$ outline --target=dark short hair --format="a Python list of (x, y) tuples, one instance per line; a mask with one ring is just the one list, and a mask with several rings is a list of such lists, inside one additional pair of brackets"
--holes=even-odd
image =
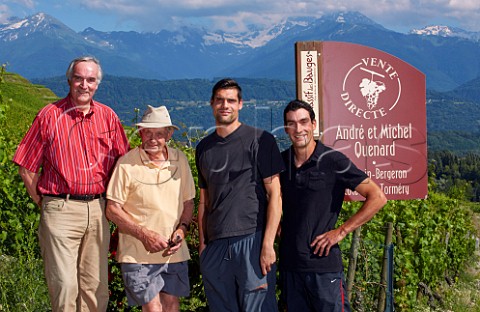
[(303, 109), (307, 110), (310, 116), (312, 123), (315, 119), (315, 113), (311, 105), (307, 103), (304, 101), (296, 99), (289, 102), (285, 108), (284, 111), (283, 115), (284, 119), (284, 125), (288, 124), (287, 123), (286, 117), (288, 112), (293, 111), (295, 111), (299, 109)]
[(99, 60), (93, 56), (82, 56), (72, 60), (66, 72), (66, 76), (69, 82), (71, 81), (73, 73), (73, 70), (76, 65), (81, 62), (94, 62), (98, 67), (97, 82), (99, 85), (103, 77), (103, 72)]
[(213, 87), (212, 89), (211, 102), (213, 101), (216, 94), (219, 89), (236, 89), (238, 92), (238, 99), (242, 101), (242, 92), (241, 88), (237, 82), (233, 79), (229, 78), (224, 78), (216, 83)]

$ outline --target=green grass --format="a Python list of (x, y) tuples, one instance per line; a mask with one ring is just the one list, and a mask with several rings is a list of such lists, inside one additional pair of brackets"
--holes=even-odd
[(50, 311), (50, 305), (46, 283), (44, 277), (42, 260), (36, 259), (28, 259), (24, 255), (16, 258), (10, 256), (0, 255), (0, 311), (10, 311), (14, 312), (19, 311), (33, 312)]
[(23, 135), (29, 128), (37, 112), (45, 105), (58, 99), (58, 97), (49, 89), (43, 86), (31, 84), (28, 80), (16, 74), (10, 73), (4, 73), (4, 83), (0, 84), (0, 89), (4, 104), (8, 104), (8, 109), (6, 113), (7, 120), (6, 124), (8, 133), (13, 133), (17, 136)]
[(461, 273), (453, 285), (449, 286), (447, 282), (442, 282), (435, 291), (441, 300), (435, 299), (433, 300), (433, 304), (428, 304), (428, 297), (424, 296), (419, 297), (418, 305), (414, 310), (414, 312), (480, 312), (480, 276), (478, 273), (478, 256), (475, 256), (472, 263), (476, 270), (467, 267), (466, 271)]

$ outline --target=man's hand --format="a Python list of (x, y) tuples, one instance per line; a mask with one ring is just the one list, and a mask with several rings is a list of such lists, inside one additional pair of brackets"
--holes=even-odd
[(163, 256), (168, 256), (176, 253), (181, 247), (185, 237), (185, 232), (181, 229), (177, 229), (172, 234), (168, 242), (168, 246), (165, 250), (163, 254)]
[(275, 251), (273, 247), (263, 247), (261, 251), (260, 259), (260, 263), (263, 275), (267, 275), (267, 273), (271, 271), (273, 263), (274, 265), (276, 261), (276, 256)]
[(202, 243), (199, 243), (199, 250), (198, 248), (199, 255), (201, 255), (206, 247), (206, 244)]
[(158, 233), (154, 231), (144, 228), (142, 230), (142, 235), (143, 233), (141, 240), (145, 248), (149, 253), (153, 253), (158, 252), (164, 250), (168, 247), (168, 243), (167, 239), (166, 239)]
[(387, 202), (385, 195), (378, 185), (369, 178), (367, 178), (355, 188), (358, 193), (365, 197), (365, 201), (357, 212), (338, 228), (317, 236), (310, 245), (314, 250), (314, 254), (328, 256), (331, 247), (338, 243), (350, 233), (370, 220)]
[(328, 256), (331, 248), (332, 247), (343, 239), (348, 234), (340, 227), (330, 231), (323, 234), (319, 235), (314, 239), (310, 245), (314, 249), (313, 253), (319, 256)]

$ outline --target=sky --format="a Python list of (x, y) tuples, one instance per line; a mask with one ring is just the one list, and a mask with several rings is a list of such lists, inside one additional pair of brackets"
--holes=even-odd
[(480, 32), (480, 0), (281, 0), (153, 0), (89, 0), (85, 1), (75, 0), (0, 0), (0, 24), (7, 22), (9, 17), (15, 16), (22, 18), (40, 12), (53, 16), (69, 27), (78, 32), (90, 27), (100, 31), (124, 31), (153, 32), (165, 29), (171, 30), (183, 26), (198, 26), (213, 30), (219, 30), (239, 32), (247, 30), (247, 25), (253, 24), (269, 26), (289, 17), (313, 16), (318, 18), (325, 14), (341, 11), (358, 11), (388, 29), (403, 33), (432, 25), (440, 25), (457, 27), (469, 31)]

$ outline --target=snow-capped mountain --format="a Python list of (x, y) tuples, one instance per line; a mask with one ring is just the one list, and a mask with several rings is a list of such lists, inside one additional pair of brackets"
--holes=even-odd
[(78, 34), (73, 30), (52, 16), (43, 13), (39, 13), (24, 19), (15, 18), (11, 18), (7, 24), (0, 24), (0, 45), (2, 42), (9, 43), (13, 43), (35, 38), (39, 36), (55, 40), (61, 40), (66, 42), (71, 41), (78, 41)]
[(421, 29), (414, 29), (410, 31), (410, 34), (429, 36), (454, 37), (457, 37), (475, 41), (480, 41), (480, 32), (470, 32), (459, 28), (447, 26), (437, 25), (427, 26)]
[(250, 25), (248, 31), (237, 33), (213, 32), (206, 32), (203, 37), (205, 44), (212, 45), (226, 43), (235, 45), (239, 47), (243, 47), (258, 48), (263, 46), (283, 33), (296, 26), (305, 27), (313, 19), (287, 19), (278, 24), (272, 26), (260, 28), (260, 27), (254, 25)]
[(340, 41), (356, 43), (379, 49), (405, 60), (425, 73), (427, 77), (427, 87), (439, 90), (448, 90), (480, 76), (480, 42), (474, 33), (446, 27), (432, 26), (405, 35), (387, 29), (361, 14), (354, 12), (341, 12), (316, 18), (289, 18), (271, 27), (252, 25), (247, 32), (230, 33), (190, 27), (184, 27), (175, 31), (146, 32), (122, 31), (102, 32), (89, 28), (77, 33), (53, 17), (40, 13), (24, 19), (13, 19), (5, 24), (0, 24), (0, 63), (7, 63), (7, 70), (18, 73), (28, 78), (39, 78), (63, 75), (70, 60), (80, 55), (91, 54), (100, 59), (106, 74), (151, 79), (175, 79), (210, 78), (224, 76), (295, 80), (294, 44), (299, 41)]
[(18, 39), (22, 37), (30, 36), (37, 32), (41, 32), (52, 35), (59, 34), (63, 32), (67, 33), (70, 32), (74, 34), (76, 33), (54, 18), (50, 16), (43, 13), (39, 13), (28, 18), (24, 19), (13, 18), (8, 21), (11, 23), (0, 25), (0, 40), (5, 41), (13, 41)]

